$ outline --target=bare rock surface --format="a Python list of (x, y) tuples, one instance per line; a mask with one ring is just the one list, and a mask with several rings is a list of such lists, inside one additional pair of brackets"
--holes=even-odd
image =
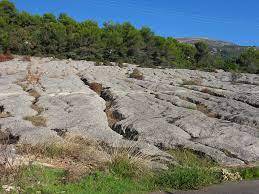
[[(259, 76), (251, 74), (233, 74), (222, 71), (212, 72), (206, 72), (187, 70), (137, 68), (144, 74), (144, 81), (128, 77), (136, 66), (128, 64), (123, 68), (116, 66), (95, 66), (93, 62), (64, 60), (56, 60), (48, 58), (32, 58), (31, 62), (20, 61), (19, 57), (11, 61), (0, 63), (0, 108), (1, 112), (0, 127), (19, 137), (19, 142), (27, 142), (35, 144), (53, 141), (62, 141), (62, 135), (68, 132), (75, 133), (102, 141), (113, 146), (135, 146), (145, 154), (165, 160), (173, 160), (163, 149), (182, 147), (195, 150), (208, 155), (216, 161), (224, 165), (241, 165), (254, 163), (259, 160)], [(92, 82), (102, 84), (101, 97), (88, 86)], [(110, 125), (110, 115), (115, 121)], [(111, 115), (107, 114), (109, 108)]]

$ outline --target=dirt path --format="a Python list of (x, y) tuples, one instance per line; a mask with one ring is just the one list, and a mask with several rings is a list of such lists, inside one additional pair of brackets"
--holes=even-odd
[(205, 188), (201, 190), (193, 191), (184, 191), (170, 192), (172, 193), (166, 192), (155, 192), (151, 194), (259, 194), (259, 180), (255, 180), (257, 181), (245, 181), (238, 183), (230, 183), (222, 185), (217, 185)]

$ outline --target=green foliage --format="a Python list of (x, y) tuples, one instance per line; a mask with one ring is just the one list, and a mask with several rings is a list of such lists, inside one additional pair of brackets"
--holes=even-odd
[(215, 184), (220, 182), (220, 172), (213, 170), (205, 168), (192, 166), (193, 167), (183, 167), (179, 166), (177, 167), (173, 167), (168, 170), (169, 171), (164, 171), (161, 175), (156, 178), (158, 179), (154, 182), (161, 187), (166, 188), (171, 188), (184, 190), (197, 189), (201, 187), (206, 186), (211, 184)]
[(225, 56), (225, 50), (216, 54), (211, 53), (209, 48), (206, 42), (197, 42), (195, 46), (181, 43), (170, 37), (166, 38), (155, 35), (150, 28), (146, 27), (138, 29), (128, 22), (120, 24), (112, 22), (105, 22), (102, 28), (96, 22), (89, 20), (78, 22), (64, 13), (60, 14), (57, 18), (51, 13), (47, 13), (42, 16), (36, 15), (31, 15), (26, 12), (18, 12), (14, 4), (7, 0), (2, 0), (0, 3), (0, 53), (10, 51), (15, 54), (43, 56), (54, 56), (58, 58), (70, 58), (78, 60), (106, 61), (131, 63), (135, 63), (145, 67), (181, 68), (209, 70), (220, 69), (236, 71), (241, 71), (253, 73), (258, 73), (258, 50), (252, 49), (247, 50), (239, 57), (241, 51), (238, 50), (229, 57)]
[(112, 193), (116, 194), (127, 193), (137, 193), (145, 191), (149, 191), (154, 188), (147, 180), (143, 179), (137, 181), (129, 177), (121, 177), (114, 173), (96, 172), (84, 178), (77, 182), (66, 182), (66, 174), (64, 170), (37, 166), (31, 166), (21, 169), (21, 171), (13, 184), (16, 188), (20, 187), (20, 193), (63, 193), (86, 194), (90, 193), (99, 194), (105, 194)]
[(245, 52), (241, 54), (237, 61), (237, 62), (239, 65), (241, 70), (246, 71), (250, 73), (259, 73), (259, 50), (258, 50), (255, 48), (250, 48), (245, 51)]
[(191, 150), (185, 149), (172, 149), (174, 150), (170, 150), (169, 153), (172, 154), (178, 163), (183, 166), (201, 167), (208, 167), (206, 168), (218, 166), (217, 165), (216, 162), (212, 161), (212, 159), (205, 155), (201, 153), (195, 152)]
[(201, 60), (209, 55), (209, 51), (208, 46), (205, 42), (197, 42), (196, 44), (195, 42), (195, 47), (197, 50), (197, 52), (195, 56), (197, 62), (201, 61)]
[(2, 0), (0, 3), (0, 17), (13, 17), (16, 13), (17, 11), (14, 4), (7, 0)]
[(241, 168), (237, 170), (240, 174), (242, 178), (248, 180), (259, 179), (259, 167), (253, 167), (249, 168)]

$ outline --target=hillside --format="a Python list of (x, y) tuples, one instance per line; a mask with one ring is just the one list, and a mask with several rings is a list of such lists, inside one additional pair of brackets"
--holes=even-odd
[(232, 46), (238, 46), (237, 44), (230, 42), (223, 41), (219, 40), (214, 40), (207, 38), (195, 38), (189, 37), (191, 38), (186, 37), (188, 38), (177, 38), (178, 41), (185, 43), (194, 44), (200, 41), (203, 41), (209, 44), (209, 46), (214, 47)]
[(183, 43), (194, 44), (200, 41), (207, 43), (209, 47), (211, 52), (215, 54), (219, 54), (223, 57), (227, 59), (230, 58), (237, 58), (249, 47), (245, 46), (240, 46), (234, 43), (224, 41), (208, 39), (209, 38), (177, 38), (178, 41)]

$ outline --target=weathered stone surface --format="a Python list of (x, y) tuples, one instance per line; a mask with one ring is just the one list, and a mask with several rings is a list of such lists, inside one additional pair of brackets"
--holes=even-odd
[[(19, 135), (21, 141), (27, 141), (35, 144), (41, 142), (62, 141), (62, 133), (76, 133), (102, 141), (112, 146), (134, 146), (142, 152), (155, 158), (159, 157), (166, 161), (173, 160), (170, 156), (161, 150), (168, 148), (183, 147), (203, 152), (222, 164), (231, 165), (241, 165), (245, 163), (251, 163), (259, 160), (259, 75), (241, 74), (235, 75), (222, 71), (215, 73), (187, 70), (137, 68), (144, 74), (144, 80), (137, 80), (128, 77), (136, 66), (128, 64), (125, 68), (114, 66), (95, 66), (93, 62), (32, 58), (32, 62), (23, 62), (17, 59), (0, 64), (0, 104), (10, 115), (4, 118), (0, 118), (1, 129), (8, 129), (12, 134)], [(110, 101), (111, 106), (109, 107), (117, 121), (110, 129), (107, 116), (105, 113), (106, 104), (105, 100)], [(46, 126), (35, 126), (28, 120), (23, 118), (33, 116), (39, 116), (46, 119)], [(102, 98), (86, 85), (93, 82), (100, 83), (103, 87)], [(33, 89), (40, 93), (39, 97), (31, 96), (28, 89)], [(28, 80), (28, 72), (30, 76), (34, 80)]]

